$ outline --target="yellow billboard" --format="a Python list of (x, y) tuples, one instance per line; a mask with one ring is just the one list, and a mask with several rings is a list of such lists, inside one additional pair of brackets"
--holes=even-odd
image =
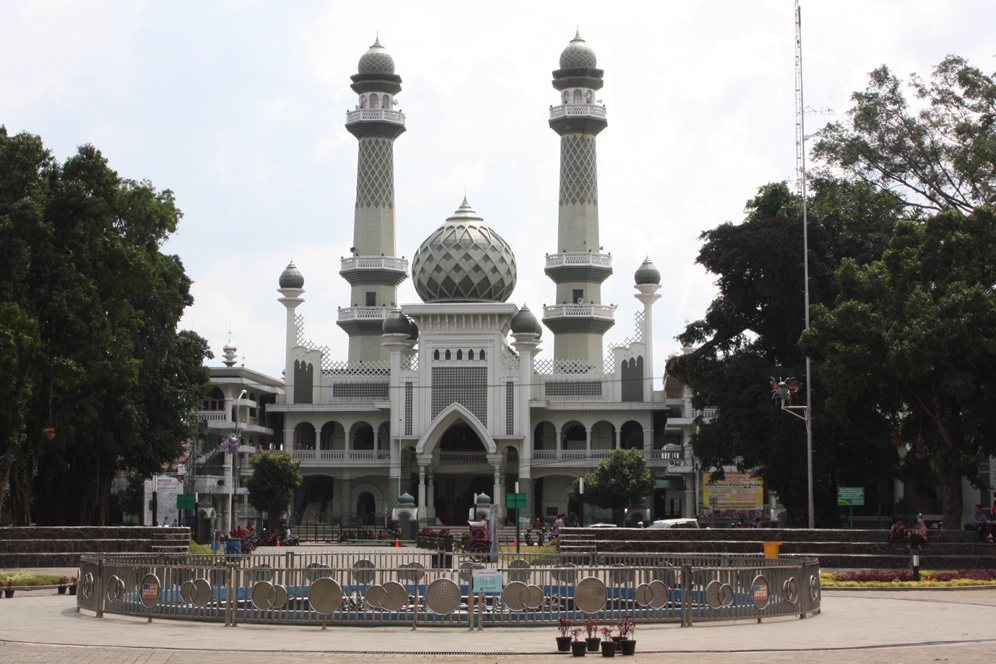
[(749, 473), (725, 473), (725, 479), (718, 481), (709, 481), (709, 474), (705, 474), (703, 478), (703, 497), (702, 504), (703, 508), (716, 512), (731, 512), (764, 510), (763, 481)]

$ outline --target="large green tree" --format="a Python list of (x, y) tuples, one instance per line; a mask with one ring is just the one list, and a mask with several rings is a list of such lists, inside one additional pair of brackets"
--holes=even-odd
[(853, 106), (848, 112), (848, 121), (829, 124), (820, 131), (813, 152), (815, 158), (846, 173), (854, 180), (868, 182), (880, 188), (897, 192), (912, 205), (934, 211), (953, 210), (968, 212), (980, 205), (996, 203), (996, 81), (958, 56), (948, 56), (934, 70), (929, 81), (912, 75), (907, 89), (885, 65), (870, 73), (867, 90), (852, 94)]
[[(770, 378), (804, 377), (804, 359), (797, 341), (805, 326), (802, 200), (782, 182), (761, 187), (756, 197), (748, 202), (743, 223), (725, 223), (701, 235), (704, 244), (696, 261), (717, 276), (718, 293), (703, 319), (689, 324), (679, 339), (696, 347), (694, 352), (669, 359), (666, 371), (695, 388), (695, 407), (717, 407), (717, 416), (701, 425), (691, 445), (707, 469), (718, 471), (728, 465), (759, 474), (768, 490), (777, 491), (793, 525), (805, 524), (808, 503), (805, 423), (782, 412), (772, 398)], [(863, 264), (877, 258), (885, 247), (892, 224), (904, 207), (899, 198), (866, 185), (823, 178), (814, 182), (808, 207), (811, 289), (812, 302), (832, 301), (839, 290), (833, 272), (845, 256)], [(823, 388), (814, 380), (814, 450), (816, 521), (826, 525), (836, 519), (835, 483), (844, 482), (873, 483), (888, 454), (887, 445), (868, 442), (887, 439), (869, 413), (853, 413), (853, 420), (862, 426), (845, 426), (822, 417)]]
[(105, 523), (109, 517), (111, 481), (119, 471), (133, 470), (147, 477), (181, 456), (183, 440), (191, 434), (193, 413), (208, 388), (208, 374), (201, 362), (210, 355), (205, 341), (194, 333), (176, 331), (184, 309), (191, 304), (190, 283), (178, 258), (161, 253), (162, 244), (175, 231), (181, 215), (170, 191), (118, 177), (95, 147), (83, 146), (60, 166), (35, 135), (10, 135), (0, 126), (0, 304), (15, 305), (36, 328), (38, 345), (28, 363), (26, 352), (17, 364), (31, 390), (24, 404), (5, 401), (1, 406), (10, 463), (0, 464), (0, 471), (9, 468), (11, 508), (16, 523), (85, 524)]
[[(870, 406), (893, 428), (896, 444), (909, 446), (928, 459), (941, 490), (945, 528), (961, 528), (963, 477), (981, 486), (978, 468), (982, 457), (996, 454), (996, 438), (992, 437), (996, 399), (996, 214), (988, 205), (967, 215), (946, 211), (922, 222), (900, 221), (887, 250), (880, 260), (864, 265), (845, 259), (837, 274), (843, 291), (833, 304), (814, 306), (812, 330), (803, 338), (805, 346), (824, 367), (823, 378), (835, 396), (831, 405), (841, 414)], [(908, 463), (915, 463), (913, 455), (908, 455)]]
[(294, 461), (290, 452), (277, 452), (261, 451), (249, 457), (254, 472), (244, 481), (249, 492), (248, 497), (250, 504), (258, 510), (266, 511), (268, 515), (269, 527), (274, 528), (284, 512), (288, 510), (291, 500), (291, 492), (303, 482), (300, 472), (300, 462)]
[(598, 466), (584, 478), (584, 500), (601, 508), (612, 509), (613, 517), (617, 524), (622, 523), (622, 516), (625, 508), (639, 503), (653, 491), (653, 471), (647, 468), (642, 450), (634, 449), (614, 449), (608, 458), (600, 461)]

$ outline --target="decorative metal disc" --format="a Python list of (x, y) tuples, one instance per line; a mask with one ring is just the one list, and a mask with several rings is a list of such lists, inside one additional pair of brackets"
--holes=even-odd
[(259, 581), (252, 586), (251, 597), (251, 601), (254, 607), (258, 609), (269, 609), (272, 605), (272, 600), (273, 586), (269, 581)]
[(385, 597), (381, 604), (382, 608), (388, 611), (397, 611), (403, 607), (408, 599), (408, 593), (406, 587), (395, 581), (391, 581), (384, 584)]
[(572, 563), (561, 564), (556, 566), (552, 573), (553, 580), (562, 584), (573, 583), (577, 574), (576, 569), (576, 565)]
[(589, 614), (594, 614), (601, 610), (605, 605), (607, 601), (607, 590), (604, 582), (595, 577), (588, 577), (583, 579), (576, 585), (574, 593), (574, 600), (575, 606), (583, 612)]
[(194, 587), (194, 592), (192, 596), (192, 603), (197, 606), (203, 607), (210, 603), (212, 596), (212, 587), (208, 580), (203, 578), (199, 578), (193, 581)]
[(140, 589), (140, 595), (141, 603), (147, 608), (152, 608), (158, 604), (161, 596), (161, 587), (159, 578), (154, 574), (149, 573), (144, 576), (141, 582)]
[(809, 591), (811, 599), (814, 602), (818, 600), (820, 596), (820, 580), (818, 575), (811, 575), (809, 581)]
[(751, 595), (753, 604), (756, 609), (763, 609), (768, 605), (770, 592), (769, 584), (767, 578), (763, 575), (757, 575), (753, 580), (751, 586)]
[(705, 594), (706, 604), (713, 609), (719, 609), (722, 605), (722, 600), (720, 594), (720, 590), (722, 585), (718, 580), (711, 581), (706, 587)]
[(472, 574), (472, 570), (477, 569), (484, 569), (485, 567), (483, 564), (466, 561), (459, 565), (459, 577), (462, 582), (467, 583), (471, 583)]
[(383, 608), (383, 604), (386, 599), (387, 593), (383, 587), (379, 585), (375, 585), (368, 587), (365, 593), (365, 602), (373, 608), (379, 609)]
[(797, 604), (799, 597), (799, 588), (797, 579), (794, 577), (790, 577), (783, 582), (782, 591), (782, 596), (785, 601), (790, 604)]
[(272, 608), (281, 608), (285, 606), (289, 599), (289, 593), (286, 587), (282, 585), (273, 585), (272, 604)]
[(352, 571), (352, 576), (355, 582), (359, 584), (366, 585), (373, 583), (375, 576), (375, 572), (371, 570), (376, 567), (373, 562), (367, 559), (360, 559), (354, 563)]
[(398, 577), (400, 580), (415, 583), (419, 582), (425, 576), (424, 567), (420, 562), (414, 561), (407, 564), (401, 565), (402, 571), (398, 571)]
[(645, 607), (650, 606), (654, 597), (654, 593), (649, 584), (644, 583), (637, 586), (637, 587), (634, 593), (634, 600), (637, 605), (641, 607)]
[(654, 609), (660, 609), (667, 605), (669, 599), (668, 595), (669, 589), (665, 582), (658, 580), (654, 580), (649, 584), (651, 599), (649, 606)]
[(525, 609), (525, 605), (522, 599), (522, 594), (526, 589), (526, 585), (518, 581), (513, 581), (506, 585), (501, 596), (503, 605), (511, 611), (519, 612)]
[(534, 610), (539, 608), (542, 606), (544, 597), (542, 588), (537, 585), (528, 585), (521, 595), (523, 604), (527, 609)]
[(510, 581), (527, 582), (530, 574), (525, 570), (529, 570), (531, 566), (529, 562), (523, 559), (514, 559), (508, 565), (508, 578)]
[(343, 597), (342, 589), (338, 582), (329, 577), (323, 577), (314, 581), (310, 586), (308, 600), (312, 609), (321, 614), (327, 615), (338, 609), (341, 605)]
[(720, 600), (723, 606), (728, 606), (732, 605), (734, 597), (734, 592), (731, 584), (723, 583), (720, 589)]
[(114, 574), (108, 581), (106, 596), (109, 601), (113, 603), (121, 600), (123, 596), (125, 588), (124, 580)]
[(434, 613), (444, 615), (451, 613), (459, 606), (461, 595), (460, 589), (451, 579), (441, 578), (432, 582), (426, 589), (424, 595), (424, 600), (427, 608)]
[(183, 603), (188, 604), (193, 604), (193, 598), (196, 591), (193, 581), (186, 581), (180, 585), (180, 596)]
[(89, 599), (93, 593), (94, 587), (94, 578), (92, 573), (88, 572), (80, 579), (80, 591), (85, 598)]

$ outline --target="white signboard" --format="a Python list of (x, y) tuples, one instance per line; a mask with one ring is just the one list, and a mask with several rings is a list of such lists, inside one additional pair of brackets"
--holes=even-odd
[(143, 525), (170, 525), (179, 524), (179, 513), (176, 506), (178, 496), (180, 492), (180, 483), (175, 477), (157, 476), (153, 479), (157, 482), (157, 523), (153, 523), (151, 504), (153, 493), (153, 480), (146, 480), (144, 484), (144, 514)]

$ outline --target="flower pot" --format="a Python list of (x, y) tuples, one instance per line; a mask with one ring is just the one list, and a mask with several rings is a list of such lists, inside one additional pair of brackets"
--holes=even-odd
[(68, 591), (69, 589), (69, 595), (74, 596), (77, 594), (77, 586), (73, 585), (74, 586), (69, 586)]
[(8, 598), (9, 598), (13, 597), (14, 591), (12, 588), (5, 588), (4, 591), (4, 596)]
[(569, 652), (571, 648), (572, 637), (568, 636), (560, 636), (556, 637), (558, 652)]
[(599, 650), (601, 639), (598, 637), (589, 637), (585, 639), (587, 646), (587, 650), (593, 652), (598, 652)]
[(588, 649), (586, 641), (573, 641), (570, 646), (573, 657), (584, 657)]
[(619, 642), (621, 650), (623, 656), (631, 656), (635, 654), (636, 640), (627, 639)]
[(58, 594), (62, 595), (66, 594), (67, 590), (67, 586), (59, 586), (57, 590), (58, 590)]
[(614, 657), (616, 653), (617, 642), (608, 640), (601, 643), (601, 652), (603, 657)]

